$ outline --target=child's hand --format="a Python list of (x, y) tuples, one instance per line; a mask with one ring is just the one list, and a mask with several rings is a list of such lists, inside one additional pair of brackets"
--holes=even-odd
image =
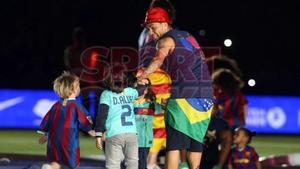
[(102, 141), (105, 141), (106, 139), (106, 132), (104, 132), (101, 138)]
[(149, 84), (149, 80), (146, 78), (138, 78), (137, 83), (140, 85), (144, 85)]
[(46, 141), (47, 143), (48, 137), (44, 135), (40, 137), (39, 140), (39, 144), (44, 144)]
[(87, 133), (92, 137), (95, 137), (96, 135), (95, 130), (91, 130)]
[(103, 145), (102, 138), (101, 137), (97, 137), (96, 140), (96, 148), (100, 149), (101, 151), (103, 149)]
[(90, 124), (93, 124), (93, 120), (92, 120), (91, 116), (88, 116), (86, 117)]

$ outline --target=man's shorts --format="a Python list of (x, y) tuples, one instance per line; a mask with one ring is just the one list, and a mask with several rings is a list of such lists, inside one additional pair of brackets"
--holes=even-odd
[(186, 150), (190, 152), (202, 152), (203, 150), (202, 143), (201, 143), (178, 131), (166, 124), (167, 139), (166, 148), (167, 151), (178, 150)]

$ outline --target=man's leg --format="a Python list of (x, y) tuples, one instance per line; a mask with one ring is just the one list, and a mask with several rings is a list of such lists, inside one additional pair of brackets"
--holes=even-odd
[(178, 150), (170, 150), (172, 151), (167, 151), (166, 158), (166, 169), (178, 169), (179, 167), (180, 151)]
[(200, 168), (200, 164), (202, 155), (202, 152), (189, 152), (188, 151), (187, 156), (189, 163), (189, 165), (190, 169), (198, 169)]

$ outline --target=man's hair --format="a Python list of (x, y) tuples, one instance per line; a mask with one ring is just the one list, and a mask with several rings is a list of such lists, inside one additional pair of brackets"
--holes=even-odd
[(169, 18), (172, 24), (175, 20), (176, 15), (176, 11), (174, 7), (170, 1), (171, 0), (152, 0), (152, 1), (149, 8), (158, 7), (162, 8), (167, 11), (167, 12), (169, 16)]
[(61, 75), (54, 80), (53, 84), (53, 88), (56, 94), (58, 94), (60, 98), (65, 99), (66, 99), (74, 92), (75, 88), (75, 84), (78, 83), (79, 85), (79, 77), (74, 74), (70, 73), (71, 72), (64, 71)]

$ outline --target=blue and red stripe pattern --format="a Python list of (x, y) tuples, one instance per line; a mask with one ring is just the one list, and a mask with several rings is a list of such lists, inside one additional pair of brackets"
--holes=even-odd
[(234, 147), (231, 151), (228, 162), (234, 169), (256, 169), (256, 160), (257, 162), (259, 158), (258, 155), (253, 147), (249, 146), (247, 146), (242, 150), (240, 150), (236, 147)]
[(64, 106), (63, 99), (55, 103), (45, 116), (42, 121), (40, 125), (40, 129), (48, 133), (47, 154), (47, 160), (51, 162), (57, 162), (61, 164), (65, 165), (71, 168), (76, 168), (79, 164), (80, 155), (79, 140), (79, 130), (80, 126), (84, 131), (91, 131), (91, 125), (87, 117), (89, 114), (84, 107), (80, 104), (75, 100), (68, 100)]

